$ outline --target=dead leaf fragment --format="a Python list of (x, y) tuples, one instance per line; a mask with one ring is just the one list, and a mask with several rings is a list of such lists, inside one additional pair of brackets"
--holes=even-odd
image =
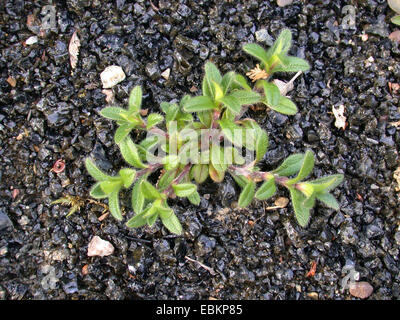
[(306, 275), (306, 277), (314, 277), (314, 276), (316, 272), (317, 263), (318, 262), (314, 261), (313, 260), (312, 265), (309, 271)]
[(372, 294), (373, 290), (373, 288), (368, 282), (362, 281), (363, 282), (359, 282), (351, 283), (350, 286), (349, 290), (350, 294), (361, 299), (364, 299), (368, 297)]
[(345, 130), (346, 126), (346, 118), (344, 115), (345, 108), (344, 105), (340, 105), (337, 109), (335, 106), (332, 106), (332, 111), (336, 119), (335, 124), (336, 127)]
[(102, 257), (110, 255), (114, 252), (114, 248), (112, 244), (108, 241), (104, 240), (97, 236), (94, 236), (90, 242), (88, 248), (88, 256), (100, 256)]
[(14, 78), (10, 76), (10, 77), (7, 78), (7, 82), (9, 83), (11, 87), (16, 87), (16, 82), (15, 78)]
[(276, 199), (274, 203), (277, 207), (283, 208), (286, 207), (289, 202), (289, 199), (285, 197), (280, 197)]
[(69, 46), (70, 62), (72, 69), (75, 69), (78, 61), (79, 49), (81, 44), (80, 43), (80, 39), (78, 38), (77, 31), (75, 31), (72, 36), (70, 41)]

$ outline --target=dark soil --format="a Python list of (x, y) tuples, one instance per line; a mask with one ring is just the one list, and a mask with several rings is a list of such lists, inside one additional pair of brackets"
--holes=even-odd
[[(388, 83), (400, 82), (399, 46), (387, 37), (397, 27), (389, 22), (394, 14), (383, 0), (351, 1), (297, 1), (282, 9), (272, 1), (164, 1), (125, 1), (73, 0), (56, 1), (57, 29), (42, 33), (36, 44), (26, 46), (25, 41), (41, 28), (39, 23), (27, 25), (27, 16), (36, 12), (40, 22), (40, 11), (47, 1), (5, 0), (0, 6), (0, 299), (250, 299), (356, 299), (341, 287), (345, 265), (352, 265), (360, 274), (360, 281), (368, 281), (375, 288), (369, 299), (400, 299), (399, 247), (399, 198), (393, 173), (398, 166), (399, 130), (389, 123), (400, 120), (399, 94), (389, 90)], [(345, 181), (334, 193), (341, 203), (341, 210), (336, 212), (321, 205), (314, 208), (309, 226), (303, 229), (296, 223), (291, 205), (283, 209), (266, 210), (274, 201), (255, 202), (246, 210), (235, 209), (239, 190), (228, 176), (222, 184), (207, 183), (199, 189), (204, 198), (198, 208), (181, 199), (172, 203), (186, 232), (180, 237), (169, 234), (159, 221), (154, 228), (129, 229), (111, 217), (99, 222), (103, 208), (86, 202), (79, 212), (65, 219), (69, 207), (50, 204), (65, 194), (86, 197), (93, 181), (84, 168), (84, 158), (91, 154), (103, 170), (114, 174), (124, 163), (113, 141), (115, 125), (97, 114), (106, 104), (99, 75), (109, 65), (120, 65), (128, 77), (113, 88), (117, 103), (126, 104), (130, 89), (139, 84), (144, 88), (144, 108), (159, 112), (159, 102), (179, 99), (193, 87), (201, 88), (204, 61), (211, 60), (224, 72), (233, 69), (243, 74), (256, 63), (241, 51), (241, 44), (255, 41), (255, 31), (265, 28), (274, 39), (285, 26), (293, 30), (294, 44), (290, 53), (308, 60), (313, 68), (295, 81), (296, 88), (290, 94), (299, 107), (299, 114), (288, 117), (269, 111), (249, 111), (247, 116), (255, 118), (270, 134), (270, 148), (260, 165), (265, 170), (271, 169), (292, 153), (313, 149), (316, 155), (315, 177), (338, 172), (345, 174)], [(104, 258), (87, 256), (88, 243), (95, 234), (111, 242), (116, 249), (113, 255)], [(68, 44), (75, 29), (79, 32), (81, 47), (77, 68), (72, 72), (68, 52)], [(350, 2), (356, 7), (356, 26), (352, 29), (343, 29), (341, 9)], [(346, 106), (347, 126), (345, 130), (335, 128), (332, 107), (341, 104)], [(66, 161), (65, 171), (57, 174), (51, 170), (58, 158)], [(122, 199), (128, 216), (133, 215), (127, 192)], [(186, 257), (199, 261), (214, 270), (214, 275)], [(168, 81), (159, 75), (168, 68), (172, 69)], [(306, 276), (313, 263), (317, 263), (315, 275)], [(280, 75), (281, 80), (289, 79), (291, 75)], [(283, 189), (278, 196), (289, 196)]]

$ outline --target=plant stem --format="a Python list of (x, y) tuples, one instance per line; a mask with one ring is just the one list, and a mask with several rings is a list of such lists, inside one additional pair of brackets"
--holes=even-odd
[(173, 191), (172, 185), (177, 184), (188, 174), (192, 165), (191, 164), (187, 164), (183, 169), (179, 175), (172, 181), (171, 186), (169, 186), (165, 191), (164, 189), (163, 193), (166, 194), (168, 198), (169, 197), (172, 195)]

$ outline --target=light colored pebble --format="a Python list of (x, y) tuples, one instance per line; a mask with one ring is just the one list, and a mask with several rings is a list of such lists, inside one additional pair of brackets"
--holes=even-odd
[(123, 81), (126, 77), (125, 73), (124, 72), (120, 66), (116, 66), (114, 65), (106, 68), (100, 75), (103, 86), (103, 88), (111, 88), (117, 84)]
[(114, 252), (114, 248), (112, 244), (108, 241), (104, 240), (97, 236), (94, 236), (90, 242), (88, 248), (88, 256), (100, 256), (102, 257), (110, 255)]

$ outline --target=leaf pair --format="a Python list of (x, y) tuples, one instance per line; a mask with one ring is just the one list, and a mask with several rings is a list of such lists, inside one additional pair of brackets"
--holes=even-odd
[(128, 109), (117, 107), (109, 107), (103, 108), (99, 113), (104, 117), (112, 120), (117, 121), (118, 127), (115, 133), (114, 138), (115, 143), (118, 144), (125, 139), (134, 128), (141, 126), (143, 126), (144, 123), (139, 113), (142, 100), (142, 91), (140, 86), (135, 86), (132, 90), (130, 94), (129, 101), (129, 105)]
[(292, 36), (290, 29), (284, 29), (277, 38), (272, 47), (266, 50), (257, 44), (247, 44), (243, 46), (243, 50), (257, 59), (261, 62), (261, 66), (269, 76), (276, 72), (290, 72), (305, 71), (310, 68), (308, 62), (300, 58), (289, 56), (287, 54), (291, 46)]
[(177, 217), (174, 213), (172, 209), (168, 206), (165, 200), (158, 199), (150, 203), (149, 203), (145, 209), (131, 218), (126, 224), (128, 227), (133, 228), (141, 227), (147, 224), (149, 226), (153, 226), (157, 219), (160, 218), (163, 224), (169, 231), (178, 235), (182, 234), (182, 227)]
[(280, 113), (288, 115), (292, 115), (296, 114), (298, 110), (294, 102), (293, 102), (288, 98), (282, 95), (281, 94), (279, 88), (275, 84), (267, 82), (263, 80), (257, 82), (256, 86), (263, 89), (264, 93), (264, 97), (261, 101), (270, 108)]
[(184, 110), (191, 113), (196, 112), (206, 112), (214, 110), (219, 110), (223, 107), (229, 110), (232, 114), (236, 115), (239, 114), (243, 105), (253, 104), (260, 101), (260, 95), (256, 92), (251, 91), (244, 78), (243, 77), (239, 77), (233, 72), (228, 72), (222, 77), (217, 67), (212, 62), (207, 62), (205, 66), (205, 75), (202, 84), (203, 96), (192, 97), (186, 101), (183, 105)]
[(129, 188), (133, 183), (135, 179), (136, 175), (136, 171), (132, 169), (128, 168), (121, 169), (118, 176), (113, 177), (106, 174), (99, 169), (96, 166), (91, 159), (87, 158), (85, 162), (85, 165), (89, 173), (97, 182), (91, 189), (90, 194), (93, 198), (97, 199), (108, 198), (110, 213), (118, 220), (122, 220), (122, 215), (119, 204), (119, 192), (122, 187)]

